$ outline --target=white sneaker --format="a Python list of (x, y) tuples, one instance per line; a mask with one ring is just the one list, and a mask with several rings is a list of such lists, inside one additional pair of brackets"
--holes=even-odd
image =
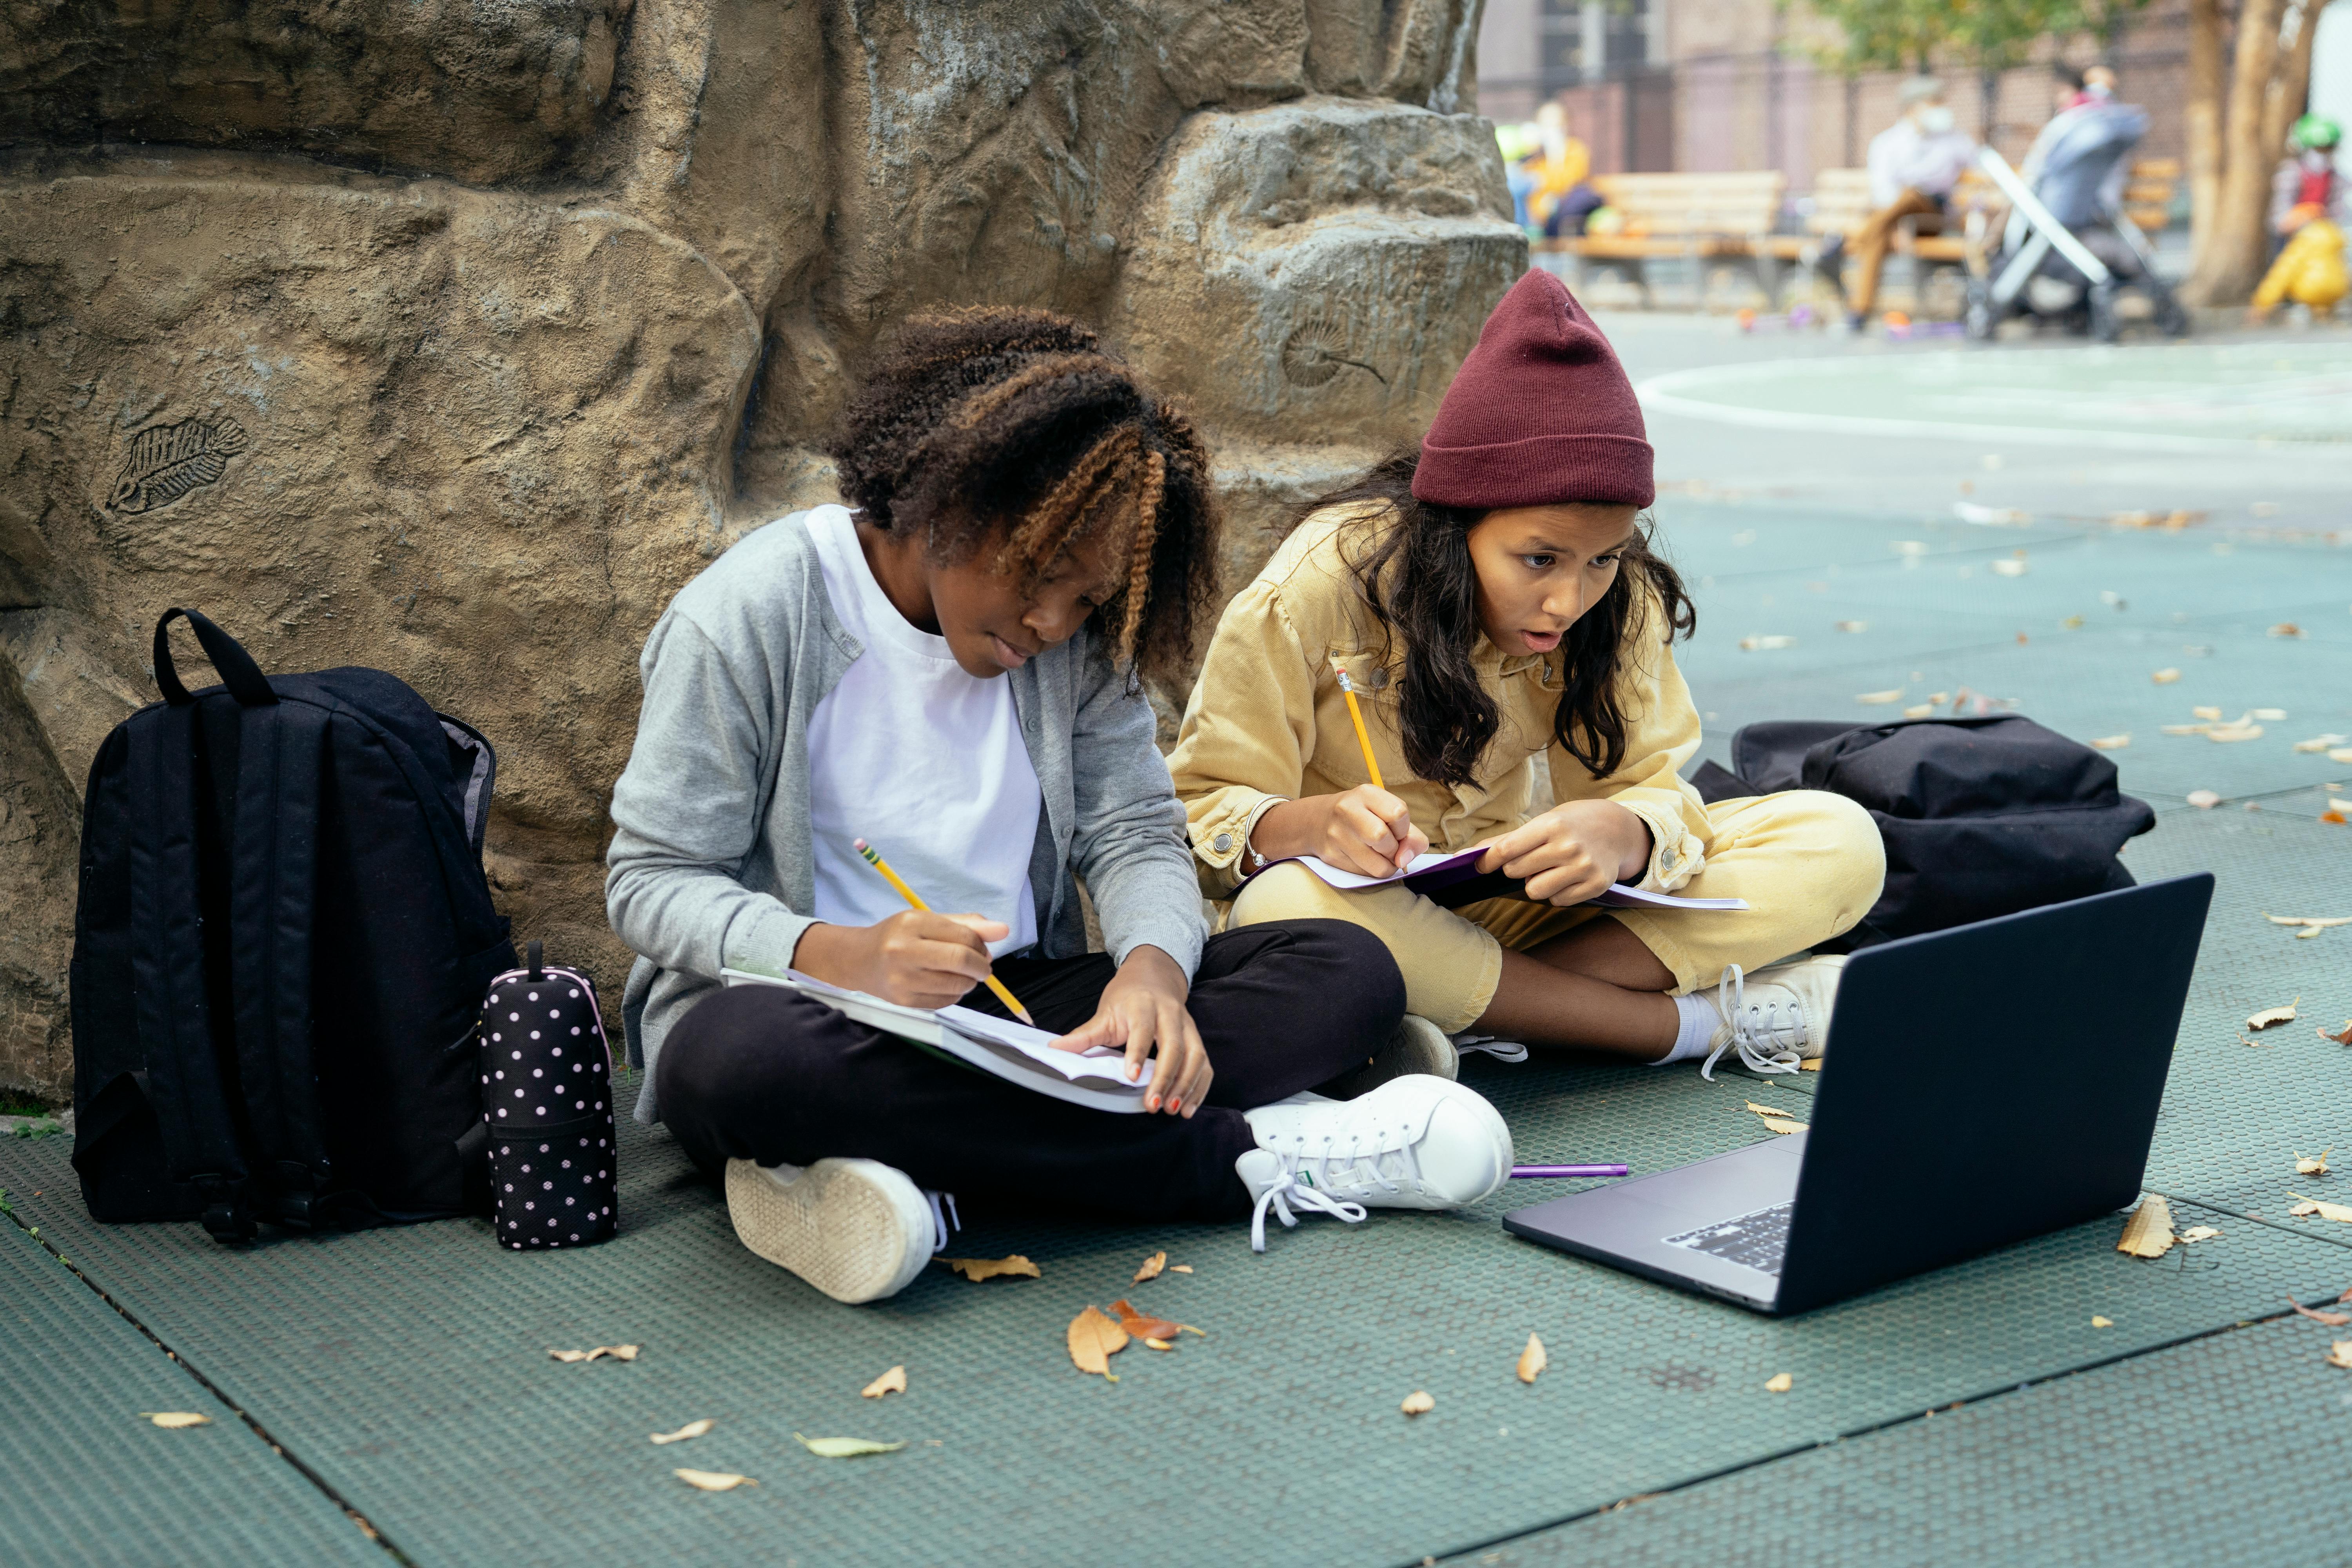
[(953, 1216), (953, 1195), (919, 1189), (908, 1175), (877, 1161), (828, 1157), (804, 1168), (785, 1163), (767, 1168), (743, 1159), (728, 1161), (725, 1183), (730, 1215), (739, 1238), (755, 1254), (793, 1272), (824, 1294), (845, 1303), (860, 1303), (891, 1297), (910, 1283), (947, 1241)]
[(1454, 1041), (1427, 1019), (1408, 1013), (1381, 1048), (1368, 1062), (1325, 1085), (1333, 1100), (1354, 1100), (1395, 1079), (1410, 1075), (1427, 1075), (1453, 1081), (1458, 1075), (1458, 1054)]
[(1294, 1208), (1320, 1212), (1351, 1224), (1363, 1220), (1370, 1206), (1444, 1210), (1474, 1204), (1501, 1187), (1514, 1163), (1511, 1134), (1502, 1117), (1484, 1098), (1464, 1085), (1431, 1075), (1412, 1075), (1392, 1079), (1354, 1100), (1335, 1101), (1307, 1094), (1244, 1113), (1260, 1147), (1240, 1156), (1235, 1168), (1255, 1199), (1251, 1233), (1253, 1250), (1264, 1252), (1265, 1218), (1270, 1207), (1286, 1227), (1297, 1225)]
[(1713, 1065), (1727, 1048), (1736, 1048), (1742, 1063), (1761, 1075), (1798, 1072), (1801, 1061), (1824, 1056), (1836, 991), (1847, 956), (1820, 955), (1772, 965), (1747, 980), (1738, 965), (1727, 966), (1715, 997), (1717, 1009), (1725, 1020), (1710, 1042), (1710, 1053), (1701, 1067), (1702, 1077), (1711, 1080)]

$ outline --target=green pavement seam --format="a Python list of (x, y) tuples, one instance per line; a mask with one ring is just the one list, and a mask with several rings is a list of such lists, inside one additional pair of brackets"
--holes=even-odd
[[(2292, 1308), (2181, 1335), (2076, 1365), (2038, 1379), (1989, 1388), (1922, 1412), (1894, 1416), (1843, 1430), (1831, 1436), (1802, 1442), (1606, 1504), (1577, 1510), (1549, 1521), (1447, 1550), (1441, 1556), (1432, 1555), (1398, 1564), (1395, 1568), (1425, 1568), (1425, 1564), (1486, 1552), (1654, 1499), (1668, 1496), (1729, 1476), (1760, 1468), (1811, 1451), (1924, 1420), (1934, 1414), (1994, 1399), (2195, 1342), (2299, 1315)], [(2158, 1194), (2172, 1201), (2231, 1217), (2245, 1217), (2199, 1200)], [(2280, 1226), (2273, 1226), (2288, 1234), (2309, 1236)]]
[(404, 1568), (415, 1568), (415, 1562), (314, 1468), (274, 1436), (253, 1415), (79, 1268), (12, 1210), (0, 1210), (2, 1215), (165, 1355), (174, 1366), (225, 1405), (278, 1457), (289, 1466), (358, 1527), (362, 1532)]

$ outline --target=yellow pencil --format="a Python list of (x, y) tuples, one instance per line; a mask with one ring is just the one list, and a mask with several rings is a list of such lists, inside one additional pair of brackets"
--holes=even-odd
[(1338, 683), (1345, 697), (1371, 783), (1377, 788), (1385, 789), (1384, 782), (1371, 745), (1350, 677), (1344, 668), (1338, 668)]
[[(854, 839), (854, 847), (866, 861), (877, 870), (914, 909), (929, 912), (931, 907), (900, 878), (865, 839)], [(1033, 1027), (1036, 1026), (1031, 1015), (1005, 986), (992, 973), (983, 976), (984, 983), (1020, 1021)]]

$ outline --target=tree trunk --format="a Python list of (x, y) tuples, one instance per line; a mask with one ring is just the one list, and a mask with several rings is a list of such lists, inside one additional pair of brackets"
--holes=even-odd
[(2220, 0), (2189, 0), (2189, 92), (2186, 109), (2187, 174), (2190, 201), (2191, 270), (2201, 268), (2220, 193), (2221, 159), (2221, 129), (2223, 22)]
[(2317, 23), (2327, 0), (2303, 0), (2298, 19), (2290, 11), (2290, 18), (2296, 21), (2297, 31), (2281, 60), (2265, 107), (2263, 127), (2263, 142), (2273, 160), (2281, 155), (2294, 121), (2305, 110)]
[(2192, 303), (2210, 306), (2244, 304), (2260, 280), (2268, 258), (2266, 212), (2271, 178), (2281, 150), (2262, 142), (2265, 110), (2279, 61), (2283, 0), (2245, 0), (2239, 19), (2227, 110), (2220, 192), (2203, 254), (2184, 291)]

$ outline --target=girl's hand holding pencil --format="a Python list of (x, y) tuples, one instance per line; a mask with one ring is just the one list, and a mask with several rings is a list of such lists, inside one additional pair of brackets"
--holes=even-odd
[(1251, 843), (1255, 851), (1269, 860), (1303, 854), (1317, 855), (1328, 863), (1368, 876), (1384, 876), (1405, 866), (1431, 847), (1425, 835), (1412, 823), (1403, 800), (1377, 785), (1364, 784), (1340, 794), (1286, 801), (1269, 809), (1260, 817)]
[(868, 926), (814, 924), (804, 932), (791, 961), (794, 968), (815, 978), (908, 1006), (934, 1008), (958, 1003), (987, 978), (990, 969), (988, 943), (1011, 934), (1007, 925), (975, 915), (910, 910)]

